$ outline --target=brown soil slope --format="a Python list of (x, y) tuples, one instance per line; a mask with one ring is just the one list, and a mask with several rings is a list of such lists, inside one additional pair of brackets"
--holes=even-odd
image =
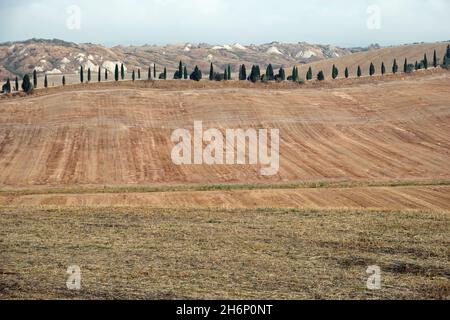
[(331, 74), (333, 63), (339, 70), (339, 77), (343, 79), (345, 68), (348, 67), (350, 77), (356, 77), (358, 65), (362, 67), (363, 76), (368, 76), (370, 63), (372, 62), (376, 69), (376, 74), (380, 74), (382, 61), (385, 63), (387, 73), (392, 73), (392, 68), (393, 60), (396, 59), (399, 67), (399, 72), (403, 70), (405, 58), (414, 65), (416, 61), (420, 61), (424, 59), (424, 54), (427, 54), (427, 59), (430, 67), (432, 66), (434, 50), (436, 50), (439, 61), (441, 64), (449, 42), (442, 43), (420, 44), (398, 46), (379, 49), (356, 53), (336, 58), (313, 62), (299, 66), (300, 77), (305, 78), (309, 67), (312, 67), (314, 79), (321, 69), (325, 74), (326, 78), (331, 78)]
[[(11, 186), (91, 184), (96, 185), (175, 183), (201, 183), (280, 182), (306, 180), (339, 180), (450, 179), (450, 74), (443, 72), (404, 80), (336, 88), (270, 89), (242, 89), (236, 88), (161, 90), (127, 87), (99, 87), (95, 90), (57, 91), (48, 95), (0, 101), (0, 185)], [(179, 128), (192, 129), (194, 120), (202, 120), (205, 128), (280, 128), (280, 169), (278, 175), (271, 177), (261, 177), (257, 166), (177, 166), (172, 163), (170, 155), (174, 144), (169, 140), (173, 130)]]

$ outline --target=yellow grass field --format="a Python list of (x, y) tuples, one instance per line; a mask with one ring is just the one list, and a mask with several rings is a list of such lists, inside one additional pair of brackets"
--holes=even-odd
[[(402, 75), (298, 84), (289, 83), (273, 84), (189, 82), (126, 82), (77, 85), (37, 90), (30, 96), (2, 96), (0, 100), (0, 299), (211, 299), (449, 299), (450, 292), (450, 72), (439, 69)], [(191, 129), (197, 119), (207, 128), (278, 128), (280, 132), (280, 171), (271, 177), (260, 176), (258, 165), (178, 166), (171, 161), (171, 133), (178, 128)], [(82, 276), (80, 292), (66, 289), (67, 267), (80, 265)], [(367, 290), (367, 267), (375, 265), (381, 267), (382, 289)]]

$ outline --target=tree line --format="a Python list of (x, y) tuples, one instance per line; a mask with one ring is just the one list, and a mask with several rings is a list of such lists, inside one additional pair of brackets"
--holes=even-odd
[[(293, 66), (291, 75), (286, 77), (286, 71), (281, 66), (276, 73), (272, 65), (268, 65), (264, 73), (262, 73), (259, 65), (253, 65), (249, 73), (246, 66), (243, 64), (239, 66), (238, 80), (255, 82), (282, 81), (288, 80), (289, 81), (300, 82), (304, 81), (300, 78), (298, 67)], [(177, 69), (172, 79), (179, 80), (189, 80), (199, 81), (203, 78), (201, 69), (197, 66), (189, 74), (187, 66), (180, 61)], [(226, 66), (223, 72), (216, 72), (213, 63), (211, 63), (209, 73), (209, 81), (225, 81), (232, 80), (232, 69), (231, 65)], [(410, 73), (415, 70), (428, 69), (431, 65), (425, 53), (423, 59), (414, 63), (405, 58), (403, 68), (403, 73)], [(23, 78), (21, 87), (24, 92), (29, 93), (38, 86), (37, 75), (36, 69), (32, 75), (32, 82), (29, 75), (25, 74)], [(448, 45), (441, 64), (435, 49), (431, 64), (435, 69), (439, 66), (449, 69), (450, 61), (450, 45)], [(157, 78), (162, 81), (167, 79), (167, 69), (165, 66), (158, 76), (157, 71), (156, 62), (148, 68), (147, 76), (147, 80), (153, 80)], [(126, 73), (124, 64), (115, 64), (114, 75), (114, 81), (126, 80)], [(102, 74), (104, 75), (103, 79), (107, 81), (110, 73), (106, 67), (103, 74), (100, 66), (98, 67), (97, 76), (97, 82), (102, 82)], [(131, 77), (131, 81), (141, 80), (141, 68), (136, 70), (132, 70)], [(340, 72), (337, 66), (333, 64), (331, 72), (332, 79), (338, 78)], [(7, 93), (11, 92), (11, 85), (9, 77), (2, 88), (2, 92)], [(392, 63), (391, 73), (395, 74), (399, 72), (399, 66), (396, 58)], [(313, 80), (314, 76), (312, 68), (310, 66), (304, 78), (308, 81)], [(369, 66), (368, 74), (372, 76), (377, 73), (375, 65), (371, 62)], [(81, 83), (85, 83), (85, 70), (81, 65), (79, 73)], [(319, 81), (325, 80), (325, 75), (322, 69), (314, 77)], [(386, 74), (387, 70), (384, 60), (379, 67), (380, 73), (382, 75)], [(356, 71), (357, 78), (362, 77), (364, 73), (360, 65), (358, 65)], [(19, 91), (19, 81), (16, 75), (14, 82), (14, 91)], [(87, 69), (87, 82), (92, 82), (92, 73), (90, 68)], [(344, 71), (344, 77), (349, 79), (350, 71), (347, 66)], [(48, 81), (46, 73), (44, 79), (44, 87), (48, 88)], [(61, 79), (62, 86), (66, 86), (66, 79), (64, 74)]]

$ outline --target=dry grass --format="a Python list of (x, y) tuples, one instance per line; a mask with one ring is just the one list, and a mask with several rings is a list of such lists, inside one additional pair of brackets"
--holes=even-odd
[[(89, 209), (71, 208), (2, 208), (0, 216), (0, 298), (18, 298), (45, 299), (49, 298), (136, 299), (221, 298), (332, 299), (373, 299), (388, 298), (411, 299), (437, 299), (450, 298), (450, 264), (448, 259), (450, 243), (450, 218), (448, 213), (412, 211), (399, 212), (377, 211), (337, 211), (280, 209), (240, 210), (181, 210), (134, 208)], [(70, 293), (65, 287), (67, 266), (78, 264), (82, 270), (82, 291)], [(383, 290), (373, 292), (366, 289), (366, 268), (370, 265), (379, 265), (382, 270)]]

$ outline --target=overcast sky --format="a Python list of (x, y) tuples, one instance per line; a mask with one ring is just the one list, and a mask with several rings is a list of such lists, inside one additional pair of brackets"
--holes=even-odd
[(0, 0), (0, 42), (23, 40), (31, 38), (56, 38), (68, 41), (98, 43), (110, 46), (121, 44), (162, 44), (186, 42), (220, 44), (259, 44), (273, 41), (288, 42), (296, 42), (305, 41), (313, 43), (332, 44), (340, 46), (363, 46), (373, 43), (387, 45), (405, 43), (450, 40), (450, 0), (262, 0), (56, 0)]

